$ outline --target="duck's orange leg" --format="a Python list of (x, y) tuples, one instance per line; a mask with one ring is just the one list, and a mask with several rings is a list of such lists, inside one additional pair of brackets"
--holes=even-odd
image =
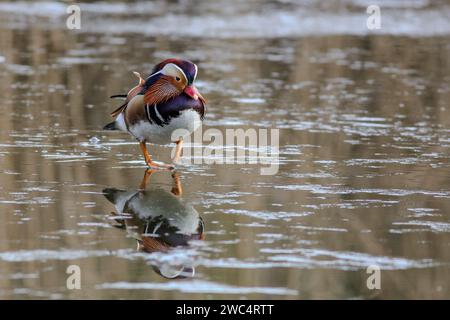
[(174, 156), (173, 162), (176, 163), (180, 161), (181, 157), (183, 141), (181, 138), (180, 140), (176, 141), (176, 145), (175, 158)]
[(178, 172), (174, 172), (172, 175), (173, 181), (173, 188), (172, 186), (171, 192), (176, 196), (181, 196), (183, 192), (182, 189), (182, 187), (180, 179)]
[(141, 190), (145, 190), (146, 186), (148, 182), (148, 180), (153, 173), (154, 171), (155, 170), (147, 169), (146, 168), (144, 176), (139, 186), (140, 191)]
[(146, 164), (150, 167), (154, 169), (165, 170), (171, 170), (175, 167), (172, 166), (174, 165), (160, 164), (153, 162), (151, 157), (147, 150), (147, 148), (145, 142), (140, 142), (140, 147), (143, 154), (145, 158)]

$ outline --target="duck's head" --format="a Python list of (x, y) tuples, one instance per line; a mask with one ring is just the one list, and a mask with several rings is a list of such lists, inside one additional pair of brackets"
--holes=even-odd
[(145, 96), (145, 102), (151, 104), (163, 102), (168, 100), (183, 93), (195, 100), (199, 100), (205, 104), (206, 102), (202, 95), (199, 93), (194, 84), (198, 71), (198, 66), (191, 61), (171, 58), (158, 63), (153, 69), (151, 75), (146, 80), (142, 92)]

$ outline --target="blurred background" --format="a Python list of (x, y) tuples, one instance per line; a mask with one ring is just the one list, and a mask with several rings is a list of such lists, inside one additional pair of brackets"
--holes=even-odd
[[(307, 299), (332, 298), (357, 299), (437, 299), (450, 298), (449, 277), (450, 247), (450, 113), (450, 3), (446, 1), (370, 1), (358, 0), (336, 1), (202, 1), (28, 1), (0, 1), (0, 188), (0, 299), (134, 298), (145, 299), (216, 298)], [(260, 165), (182, 165), (178, 170), (183, 188), (183, 201), (194, 207), (205, 223), (205, 240), (167, 252), (137, 253), (135, 240), (126, 231), (113, 227), (109, 216), (114, 207), (102, 194), (104, 187), (136, 191), (146, 168), (136, 143), (126, 134), (101, 131), (102, 126), (111, 121), (109, 114), (120, 102), (108, 99), (111, 94), (124, 93), (137, 83), (132, 70), (147, 75), (155, 63), (172, 56), (193, 60), (199, 67), (197, 86), (209, 101), (203, 128), (276, 128), (280, 130), (280, 169), (276, 176), (260, 176)], [(194, 265), (196, 276), (169, 280), (154, 271), (154, 265)], [(82, 11), (80, 29), (70, 31), (66, 25), (68, 5), (77, 3)], [(66, 286), (68, 265), (81, 266), (81, 290), (69, 290)], [(366, 285), (368, 265), (381, 267), (381, 290), (370, 290)], [(381, 29), (368, 30), (366, 8), (374, 3), (380, 7)], [(148, 185), (170, 192), (173, 182), (170, 173), (155, 173)], [(172, 146), (149, 146), (158, 159), (168, 162)]]

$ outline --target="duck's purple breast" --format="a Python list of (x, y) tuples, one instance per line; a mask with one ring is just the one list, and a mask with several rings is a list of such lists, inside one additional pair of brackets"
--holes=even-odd
[(146, 112), (150, 113), (146, 116), (158, 125), (163, 126), (169, 123), (171, 119), (176, 118), (180, 115), (182, 111), (187, 110), (194, 110), (199, 113), (201, 119), (203, 120), (205, 111), (205, 107), (203, 103), (200, 99), (195, 100), (185, 94), (183, 93), (178, 96), (174, 97), (163, 103), (159, 104), (154, 108), (148, 108)]

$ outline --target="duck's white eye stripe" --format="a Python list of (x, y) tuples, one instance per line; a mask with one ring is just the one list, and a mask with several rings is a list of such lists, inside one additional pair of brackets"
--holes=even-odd
[(157, 71), (159, 72), (156, 72), (148, 76), (146, 80), (147, 80), (152, 77), (158, 74), (161, 74), (161, 71)]
[(198, 71), (198, 67), (195, 63), (194, 65), (195, 69), (195, 72), (193, 80), (195, 80), (197, 76)]
[(187, 78), (184, 72), (181, 68), (176, 65), (172, 63), (168, 63), (170, 64), (165, 65), (163, 69), (160, 71), (165, 75), (169, 75), (173, 77), (178, 77), (176, 76), (183, 78), (187, 84)]

